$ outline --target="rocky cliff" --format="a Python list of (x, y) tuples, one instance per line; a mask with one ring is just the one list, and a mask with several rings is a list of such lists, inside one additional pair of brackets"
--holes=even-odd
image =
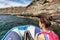
[(25, 7), (10, 7), (8, 8), (0, 8), (0, 14), (2, 13), (5, 14), (3, 13), (8, 14), (18, 14), (22, 13), (25, 9)]

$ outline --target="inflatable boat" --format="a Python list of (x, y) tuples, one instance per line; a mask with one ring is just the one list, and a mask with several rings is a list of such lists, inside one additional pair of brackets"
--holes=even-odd
[(23, 26), (19, 26), (15, 27), (8, 31), (2, 39), (3, 40), (28, 40), (26, 39), (28, 36), (28, 39), (33, 40), (36, 35), (36, 33), (41, 33), (42, 31), (39, 27), (32, 25), (25, 25)]

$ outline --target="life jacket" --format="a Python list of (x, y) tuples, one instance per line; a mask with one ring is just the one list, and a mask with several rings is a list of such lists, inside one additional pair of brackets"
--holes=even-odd
[(38, 39), (38, 35), (43, 34), (45, 38), (45, 40), (59, 40), (59, 37), (52, 31), (48, 31), (50, 32), (46, 32), (38, 33), (36, 37), (36, 40), (38, 40), (37, 37)]

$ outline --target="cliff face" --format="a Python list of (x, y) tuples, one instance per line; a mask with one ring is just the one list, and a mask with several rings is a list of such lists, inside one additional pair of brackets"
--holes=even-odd
[(12, 7), (10, 8), (1, 8), (0, 11), (2, 13), (13, 14), (18, 14), (22, 13), (25, 9), (25, 7)]
[(58, 12), (56, 11), (60, 12), (60, 4), (59, 0), (55, 0), (51, 2), (47, 2), (43, 4), (42, 5), (40, 1), (41, 0), (37, 1), (31, 4), (33, 5), (29, 6), (25, 12), (31, 12), (36, 15), (43, 12), (51, 13)]

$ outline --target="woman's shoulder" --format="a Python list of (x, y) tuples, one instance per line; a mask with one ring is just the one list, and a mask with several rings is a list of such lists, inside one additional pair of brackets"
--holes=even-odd
[(38, 40), (45, 40), (44, 35), (45, 34), (41, 34), (38, 36)]

